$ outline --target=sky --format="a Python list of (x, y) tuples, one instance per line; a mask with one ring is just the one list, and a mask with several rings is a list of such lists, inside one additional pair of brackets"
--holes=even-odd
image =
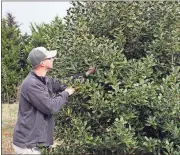
[(7, 2), (3, 1), (1, 4), (1, 14), (2, 18), (5, 17), (6, 13), (8, 12), (12, 13), (13, 16), (15, 16), (15, 20), (20, 24), (20, 29), (23, 34), (26, 32), (26, 33), (31, 34), (30, 25), (30, 23), (34, 23), (41, 24), (42, 22), (46, 23), (50, 23), (54, 18), (57, 14), (61, 19), (67, 15), (67, 9), (71, 6), (70, 2), (28, 2)]

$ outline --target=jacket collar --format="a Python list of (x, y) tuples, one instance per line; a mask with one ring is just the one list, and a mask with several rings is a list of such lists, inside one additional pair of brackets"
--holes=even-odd
[(45, 77), (41, 76), (38, 76), (32, 69), (30, 73), (35, 76), (35, 77), (41, 81), (45, 84), (47, 84), (47, 79), (45, 75)]

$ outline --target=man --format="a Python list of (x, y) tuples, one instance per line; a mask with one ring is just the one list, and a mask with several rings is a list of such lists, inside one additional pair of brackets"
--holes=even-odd
[[(33, 69), (27, 76), (22, 83), (21, 87), (19, 105), (18, 115), (18, 119), (14, 130), (13, 137), (13, 145), (14, 149), (17, 154), (39, 154), (41, 153), (37, 146), (42, 145), (49, 148), (53, 143), (53, 139), (54, 125), (53, 114), (63, 107), (64, 104), (68, 102), (68, 97), (75, 92), (75, 88), (71, 87), (65, 88), (64, 87), (59, 80), (47, 77), (46, 75), (47, 71), (53, 68), (53, 62), (55, 55), (56, 57), (57, 52), (56, 50), (52, 51), (48, 51), (45, 47), (37, 47), (32, 50), (29, 54), (29, 58)], [(91, 68), (86, 72), (86, 76), (95, 72), (95, 68)]]

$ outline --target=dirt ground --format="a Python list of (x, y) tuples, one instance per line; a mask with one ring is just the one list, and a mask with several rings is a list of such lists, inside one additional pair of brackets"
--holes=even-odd
[(1, 142), (2, 142), (1, 146), (2, 150), (2, 154), (15, 154), (15, 153), (12, 147), (12, 137), (13, 131), (17, 118), (18, 104), (16, 103), (14, 104), (1, 104), (2, 112), (1, 110), (2, 114), (1, 112), (2, 117), (1, 122), (2, 120), (2, 129), (1, 133), (2, 135)]

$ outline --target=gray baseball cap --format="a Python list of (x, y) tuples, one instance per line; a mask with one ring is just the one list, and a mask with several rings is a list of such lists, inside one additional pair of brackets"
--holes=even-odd
[(57, 50), (52, 50), (48, 51), (46, 48), (42, 47), (39, 47), (32, 49), (29, 54), (29, 56), (28, 56), (31, 63), (33, 67), (37, 66), (39, 63), (47, 58), (51, 58), (56, 56), (57, 54)]

